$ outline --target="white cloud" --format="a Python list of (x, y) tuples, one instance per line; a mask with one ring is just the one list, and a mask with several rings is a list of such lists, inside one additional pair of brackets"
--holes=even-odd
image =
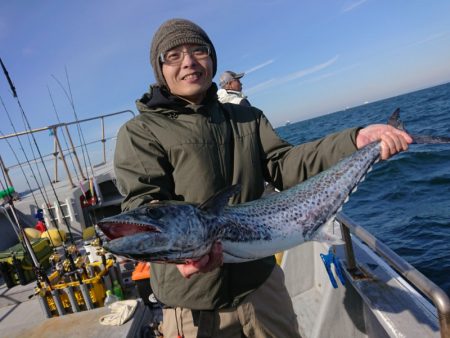
[(247, 74), (248, 74), (255, 71), (267, 66), (273, 63), (275, 61), (273, 59), (269, 60), (248, 70), (244, 72)]
[(410, 47), (424, 44), (437, 39), (445, 38), (449, 34), (446, 32), (441, 32), (429, 36), (423, 39), (410, 44), (406, 47)]
[(248, 89), (246, 91), (248, 94), (255, 93), (274, 86), (278, 86), (285, 83), (301, 78), (306, 76), (320, 71), (329, 67), (335, 63), (339, 57), (338, 55), (329, 60), (323, 63), (314, 66), (309, 68), (303, 69), (299, 71), (285, 75), (284, 77), (274, 78), (259, 84)]
[(356, 2), (354, 2), (348, 5), (342, 9), (342, 13), (348, 12), (358, 7), (368, 1), (366, 0), (360, 0)]
[(259, 84), (247, 89), (246, 92), (248, 94), (255, 93), (263, 90), (274, 86), (278, 84), (278, 79), (274, 78), (263, 82)]
[(321, 64), (293, 73), (290, 74), (286, 76), (281, 79), (283, 83), (286, 82), (294, 80), (305, 76), (319, 71), (329, 67), (330, 66), (336, 62), (339, 57), (337, 54), (336, 56), (329, 60)]
[(360, 66), (359, 62), (336, 70), (319, 75), (309, 80), (309, 82), (318, 82), (324, 79), (325, 79), (336, 76), (337, 75)]

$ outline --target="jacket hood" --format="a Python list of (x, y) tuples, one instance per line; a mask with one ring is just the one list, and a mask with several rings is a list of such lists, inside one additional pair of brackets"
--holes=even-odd
[(136, 100), (136, 105), (139, 112), (142, 113), (162, 108), (167, 108), (160, 110), (160, 113), (165, 114), (173, 114), (173, 112), (190, 114), (191, 113), (198, 112), (204, 107), (209, 105), (213, 102), (217, 102), (217, 85), (213, 82), (201, 104), (193, 104), (181, 98), (170, 93), (166, 87), (155, 84), (151, 85), (148, 92), (143, 95), (140, 99)]

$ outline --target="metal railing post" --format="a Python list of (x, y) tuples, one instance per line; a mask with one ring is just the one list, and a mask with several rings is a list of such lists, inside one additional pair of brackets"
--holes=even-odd
[(61, 160), (66, 171), (67, 176), (73, 188), (75, 186), (72, 179), (71, 174), (66, 162), (65, 157), (58, 138), (57, 133), (57, 129), (55, 126), (53, 129), (55, 141), (58, 151), (59, 151)]
[[(54, 149), (53, 153), (54, 161), (54, 178), (53, 182), (55, 183), (59, 181), (58, 178), (58, 165), (57, 161), (58, 153), (57, 148), (56, 139), (54, 136)], [(53, 130), (54, 133), (54, 129), (50, 129)]]
[(341, 222), (340, 225), (342, 234), (345, 244), (345, 250), (347, 262), (347, 267), (350, 272), (351, 272), (357, 269), (353, 246), (349, 229)]
[(80, 171), (80, 175), (82, 179), (82, 180), (86, 180), (86, 177), (79, 161), (79, 159), (73, 143), (69, 130), (67, 124), (64, 124), (65, 130), (66, 130), (66, 134), (68, 138), (70, 145), (71, 151), (74, 158), (79, 171)]
[(12, 187), (13, 185), (13, 184), (8, 172), (9, 170), (5, 165), (2, 159), (1, 154), (0, 156), (0, 167), (2, 171), (6, 178), (7, 182), (8, 185)]
[(103, 149), (103, 163), (106, 163), (106, 147), (105, 130), (104, 121), (104, 117), (101, 117), (101, 126), (102, 136), (101, 140)]

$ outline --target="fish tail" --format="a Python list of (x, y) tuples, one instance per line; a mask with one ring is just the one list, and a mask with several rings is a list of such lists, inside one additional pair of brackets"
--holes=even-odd
[[(413, 144), (450, 144), (450, 137), (437, 136), (423, 135), (410, 135), (413, 139)], [(403, 122), (400, 119), (400, 108), (397, 108), (392, 114), (388, 120), (388, 124), (398, 129), (403, 131), (408, 132), (405, 127)]]

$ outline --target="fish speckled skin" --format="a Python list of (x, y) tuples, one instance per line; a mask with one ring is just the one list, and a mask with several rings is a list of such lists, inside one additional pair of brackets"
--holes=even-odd
[[(224, 208), (222, 217), (228, 219), (227, 226), (223, 227), (220, 238), (227, 262), (237, 262), (261, 258), (292, 247), (307, 241), (314, 239), (321, 227), (334, 217), (352, 191), (379, 156), (380, 150), (380, 143), (374, 143), (346, 158), (330, 169), (323, 172), (304, 182), (282, 192), (254, 201)], [(248, 245), (241, 245), (244, 241)]]
[[(323, 226), (333, 219), (350, 194), (356, 187), (380, 156), (380, 142), (374, 142), (345, 158), (335, 165), (304, 182), (282, 192), (270, 195), (254, 201), (231, 206), (227, 205), (229, 198), (239, 192), (239, 185), (234, 185), (218, 193), (206, 202), (199, 206), (181, 202), (164, 202), (149, 204), (119, 215), (104, 219), (98, 224), (107, 237), (111, 239), (104, 247), (115, 254), (139, 260), (170, 263), (179, 263), (198, 258), (208, 253), (216, 240), (222, 242), (225, 263), (234, 263), (258, 259), (292, 247), (315, 238)], [(450, 143), (450, 138), (416, 137), (417, 143)], [(400, 125), (397, 110), (390, 121)]]

